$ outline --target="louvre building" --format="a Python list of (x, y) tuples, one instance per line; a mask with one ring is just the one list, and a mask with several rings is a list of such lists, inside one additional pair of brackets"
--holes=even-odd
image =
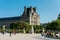
[(21, 21), (28, 22), (31, 26), (32, 24), (35, 25), (40, 25), (40, 19), (39, 21), (40, 18), (38, 14), (37, 16), (36, 7), (32, 8), (32, 6), (28, 7), (28, 9), (25, 5), (24, 10), (24, 11), (22, 15), (21, 16), (11, 17), (4, 18), (0, 18), (0, 27), (4, 26), (9, 27), (11, 23), (13, 23)]

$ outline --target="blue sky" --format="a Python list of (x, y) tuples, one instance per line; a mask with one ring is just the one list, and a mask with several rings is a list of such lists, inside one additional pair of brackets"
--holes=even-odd
[(22, 15), (24, 8), (24, 6), (30, 7), (30, 6), (38, 8), (37, 9), (37, 14), (40, 15), (40, 22), (43, 23), (50, 22), (56, 19), (57, 18), (60, 11), (60, 0), (0, 0), (0, 18), (7, 17), (11, 17), (18, 16)]

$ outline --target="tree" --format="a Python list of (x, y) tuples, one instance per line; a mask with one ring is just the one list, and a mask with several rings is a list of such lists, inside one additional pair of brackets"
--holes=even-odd
[(39, 33), (42, 32), (43, 26), (41, 25), (34, 25), (33, 28), (34, 26), (34, 31), (35, 33)]
[(30, 29), (30, 25), (26, 22), (19, 21), (21, 22), (17, 22), (19, 30), (20, 29), (22, 29), (26, 31), (27, 33)]
[(12, 23), (11, 22), (10, 29), (19, 30), (21, 29), (24, 30), (22, 29), (27, 30), (29, 31), (31, 27), (27, 22), (25, 22), (19, 21), (21, 22)]
[(60, 13), (58, 16), (58, 19), (60, 19)]
[(60, 30), (60, 20), (56, 19), (58, 20), (53, 21), (50, 23), (48, 23), (46, 29), (49, 30)]
[(11, 23), (10, 26), (10, 32), (16, 32), (18, 29), (17, 24), (15, 23)]

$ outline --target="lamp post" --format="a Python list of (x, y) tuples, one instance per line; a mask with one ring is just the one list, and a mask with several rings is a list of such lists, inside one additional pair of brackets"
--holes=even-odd
[(33, 19), (32, 22), (32, 34), (34, 34), (33, 22)]

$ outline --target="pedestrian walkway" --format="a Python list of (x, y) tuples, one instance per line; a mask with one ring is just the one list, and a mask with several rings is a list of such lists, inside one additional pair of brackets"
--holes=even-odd
[(40, 35), (42, 34), (23, 34), (19, 33), (15, 35), (16, 34), (12, 34), (10, 37), (10, 34), (6, 33), (4, 35), (0, 33), (0, 40), (58, 40), (60, 39), (55, 39), (47, 38)]

